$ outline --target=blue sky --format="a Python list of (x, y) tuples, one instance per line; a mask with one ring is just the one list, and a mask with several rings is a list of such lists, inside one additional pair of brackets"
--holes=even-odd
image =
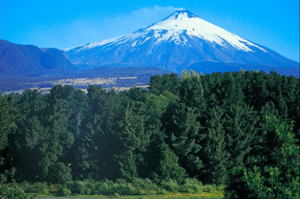
[(31, 44), (41, 47), (53, 47), (62, 49), (103, 40), (130, 33), (134, 31), (152, 24), (165, 18), (177, 9), (182, 8), (189, 10), (201, 18), (239, 36), (255, 43), (263, 45), (291, 59), (299, 62), (299, 0), (249, 0), (247, 1), (239, 0), (150, 0), (146, 1), (142, 0), (1, 0), (1, 38), (19, 44)]

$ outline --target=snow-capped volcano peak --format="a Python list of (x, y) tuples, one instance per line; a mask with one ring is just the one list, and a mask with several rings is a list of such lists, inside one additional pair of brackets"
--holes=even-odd
[(166, 40), (170, 40), (168, 39), (174, 40), (177, 44), (182, 42), (182, 38), (177, 35), (184, 33), (190, 37), (198, 37), (209, 42), (213, 43), (214, 45), (217, 44), (221, 46), (225, 46), (226, 42), (239, 50), (246, 51), (253, 51), (245, 45), (245, 43), (249, 45), (260, 49), (261, 50), (266, 52), (266, 50), (242, 38), (227, 31), (204, 20), (203, 20), (192, 13), (186, 10), (180, 10), (175, 12), (164, 20), (154, 24), (144, 29), (145, 30), (154, 30), (156, 34), (155, 33), (155, 37), (160, 37), (159, 41)]
[[(238, 36), (231, 33), (200, 18), (195, 15), (189, 11), (185, 10), (178, 10), (165, 19), (152, 25), (134, 32), (130, 34), (90, 44), (85, 45), (83, 46), (75, 47), (76, 49), (81, 50), (88, 49), (105, 45), (112, 45), (121, 44), (132, 40), (132, 47), (144, 44), (148, 39), (153, 39), (153, 45), (158, 45), (162, 42), (173, 42), (178, 45), (180, 44), (189, 47), (191, 47), (189, 40), (199, 38), (207, 42), (211, 43), (212, 46), (218, 45), (227, 48), (229, 43), (229, 48), (233, 47), (239, 50), (249, 52), (254, 51), (248, 46), (254, 47), (262, 51), (267, 52), (266, 50)], [(68, 51), (75, 48), (71, 48), (65, 50)]]
[(98, 42), (72, 48), (64, 50), (74, 64), (81, 66), (97, 67), (103, 65), (152, 66), (163, 68), (173, 71), (180, 70), (190, 64), (193, 63), (209, 61), (216, 62), (276, 65), (284, 65), (289, 62), (285, 58), (279, 57), (278, 53), (242, 38), (204, 20), (186, 10), (180, 10), (175, 12), (165, 19), (150, 26), (138, 30), (130, 34)]

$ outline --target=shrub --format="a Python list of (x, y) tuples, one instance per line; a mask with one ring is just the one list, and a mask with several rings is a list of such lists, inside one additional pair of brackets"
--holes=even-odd
[(48, 195), (49, 194), (49, 190), (47, 189), (42, 189), (42, 194)]
[(127, 181), (124, 179), (120, 178), (116, 180), (116, 183), (121, 184), (127, 185)]
[(51, 183), (50, 188), (50, 189), (54, 189), (53, 190), (62, 188), (62, 185), (60, 184), (52, 185)]
[(157, 192), (160, 194), (167, 194), (168, 192), (168, 191), (164, 189), (161, 189)]
[(51, 183), (61, 184), (72, 180), (71, 169), (71, 168), (66, 166), (62, 163), (60, 162), (58, 162), (50, 166), (49, 167), (48, 175), (47, 177)]
[(69, 196), (71, 194), (71, 190), (70, 190), (66, 188), (60, 188), (59, 192), (58, 193), (59, 196)]
[(101, 182), (98, 189), (100, 193), (101, 194), (108, 195), (112, 193), (112, 189), (111, 185), (110, 185), (106, 182)]
[(196, 179), (192, 178), (188, 178), (184, 180), (184, 184), (182, 186), (181, 184), (180, 190), (181, 192), (196, 193), (201, 193), (202, 189), (202, 182)]
[(43, 194), (44, 191), (48, 189), (47, 182), (42, 182), (44, 183), (38, 182), (35, 183), (29, 187), (28, 192), (31, 193), (38, 193)]
[(180, 191), (180, 187), (177, 182), (173, 180), (168, 180), (170, 181), (164, 182), (162, 184), (163, 189), (164, 189), (170, 192), (176, 192)]
[(216, 190), (219, 191), (224, 191), (225, 189), (225, 185), (220, 185), (216, 187)]
[(132, 184), (136, 189), (136, 194), (140, 194), (138, 195), (145, 194), (153, 194), (159, 191), (161, 191), (160, 190), (157, 184), (153, 182), (149, 179), (148, 178), (144, 179), (138, 178), (134, 178)]
[(216, 190), (216, 185), (214, 184), (212, 185), (207, 185), (206, 188), (207, 192), (213, 193), (216, 192), (217, 188)]
[(85, 186), (89, 189), (92, 190), (96, 189), (95, 188), (95, 182), (91, 181), (84, 181)]
[(107, 183), (110, 187), (111, 186), (115, 183), (111, 180), (105, 179), (103, 182)]
[(83, 194), (85, 194), (86, 190), (86, 186), (85, 186), (84, 182), (80, 181), (77, 181), (73, 182), (72, 190), (71, 188), (72, 193)]
[(112, 187), (112, 191), (116, 193), (119, 193), (121, 195), (135, 195), (136, 193), (136, 188), (129, 184), (125, 185), (126, 184), (121, 184), (115, 183)]
[(32, 197), (28, 194), (24, 192), (24, 190), (20, 187), (18, 188), (10, 187), (3, 185), (5, 186), (0, 187), (0, 198), (18, 199), (31, 199)]
[(4, 174), (0, 174), (0, 184), (2, 184), (6, 182), (7, 182), (7, 176)]
[(29, 190), (30, 186), (31, 185), (27, 182), (29, 181), (24, 180), (26, 181), (21, 182), (20, 185), (25, 192)]
[(187, 184), (185, 184), (180, 187), (180, 192), (195, 193), (194, 189), (191, 188), (191, 185)]
[(119, 187), (120, 185), (116, 183), (114, 184), (113, 184), (112, 188), (112, 192), (115, 193), (121, 194), (120, 193)]
[(130, 184), (128, 184), (126, 188), (127, 193), (125, 194), (130, 195), (135, 195), (137, 192), (136, 188)]
[(185, 184), (180, 186), (180, 190), (181, 192), (194, 193), (201, 193), (201, 187), (199, 185), (195, 184)]
[(61, 186), (64, 188), (68, 188), (66, 189), (72, 190), (74, 182), (72, 181), (70, 181), (65, 183)]
[(99, 195), (100, 194), (100, 190), (96, 189), (91, 191), (91, 195)]
[(198, 180), (195, 178), (186, 178), (184, 181), (185, 184), (196, 184), (201, 187), (203, 186), (202, 182)]
[(87, 188), (85, 190), (85, 194), (88, 195), (90, 195), (91, 191), (91, 189)]

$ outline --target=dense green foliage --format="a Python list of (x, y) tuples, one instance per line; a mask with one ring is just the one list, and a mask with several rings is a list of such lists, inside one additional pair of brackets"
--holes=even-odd
[[(43, 182), (64, 184), (73, 180), (76, 185), (64, 185), (60, 190), (60, 195), (68, 195), (81, 186), (80, 181), (85, 180), (100, 181), (105, 179), (112, 180), (122, 179), (129, 183), (127, 189), (134, 191), (130, 184), (142, 178), (171, 190), (173, 185), (184, 185), (188, 177), (197, 179), (206, 184), (228, 184), (227, 195), (229, 199), (240, 195), (232, 188), (241, 182), (242, 189), (252, 193), (262, 188), (268, 196), (287, 194), (294, 197), (294, 187), (299, 185), (299, 171), (292, 168), (299, 168), (299, 155), (297, 155), (300, 135), (300, 80), (293, 77), (280, 76), (274, 72), (267, 74), (263, 72), (246, 71), (209, 74), (205, 75), (184, 71), (180, 79), (175, 73), (151, 77), (149, 90), (133, 87), (129, 91), (117, 93), (113, 90), (107, 91), (100, 86), (89, 86), (87, 94), (70, 86), (54, 86), (49, 94), (43, 96), (36, 90), (28, 90), (20, 96), (1, 97), (0, 168), (0, 183), (15, 181), (20, 182), (26, 180), (31, 183)], [(185, 190), (198, 190), (197, 185), (186, 185)], [(291, 190), (280, 192), (268, 190), (273, 188), (275, 183), (277, 189)], [(109, 185), (102, 181), (102, 188)], [(261, 187), (253, 187), (250, 181)], [(234, 181), (236, 176), (240, 176), (239, 181)], [(215, 190), (212, 185), (209, 190)]]
[(300, 153), (299, 146), (295, 145), (294, 135), (291, 131), (291, 127), (285, 123), (281, 122), (274, 116), (269, 116), (267, 119), (267, 126), (263, 129), (264, 133), (261, 151), (249, 157), (243, 166), (234, 167), (230, 172), (228, 186), (226, 189), (226, 198), (299, 198), (300, 190), (300, 174), (299, 159)]
[(18, 199), (30, 199), (32, 198), (29, 194), (25, 193), (23, 189), (22, 188), (18, 188), (6, 186), (2, 186), (1, 188), (0, 186), (0, 198)]

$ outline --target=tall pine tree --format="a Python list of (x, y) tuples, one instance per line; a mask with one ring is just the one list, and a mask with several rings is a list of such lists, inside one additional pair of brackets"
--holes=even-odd
[(206, 114), (205, 131), (207, 135), (203, 141), (203, 149), (201, 154), (201, 158), (205, 164), (205, 168), (201, 172), (201, 181), (205, 183), (212, 184), (224, 184), (227, 174), (227, 164), (230, 154), (225, 150), (226, 142), (226, 138), (225, 131), (223, 126), (225, 121), (224, 118), (224, 111), (218, 106), (215, 107), (208, 110)]

